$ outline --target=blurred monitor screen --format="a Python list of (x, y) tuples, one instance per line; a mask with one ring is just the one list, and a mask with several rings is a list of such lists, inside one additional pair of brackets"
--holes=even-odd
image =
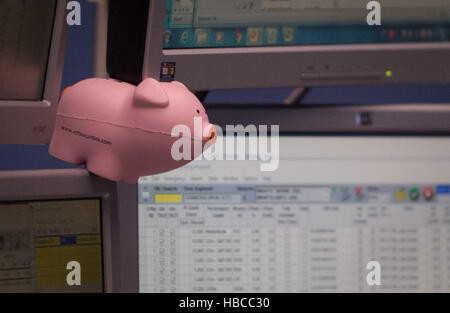
[(33, 0), (0, 0), (0, 100), (42, 100), (44, 91), (44, 85), (51, 42), (52, 32), (56, 7), (56, 0), (41, 0), (37, 1)]
[[(0, 202), (0, 292), (103, 292), (102, 235), (100, 199), (81, 199), (79, 200), (45, 200), (10, 202)], [(77, 261), (81, 265), (82, 279), (80, 286), (68, 286), (66, 278), (70, 271), (66, 267), (70, 261)]]
[[(263, 173), (260, 168), (261, 161), (239, 160), (197, 160), (177, 170), (165, 174), (141, 178), (138, 185), (139, 217), (139, 283), (141, 292), (376, 292), (383, 291), (406, 292), (450, 292), (450, 138), (311, 137), (281, 137), (280, 142), (280, 157), (278, 170)], [(366, 267), (372, 260), (380, 264), (381, 285), (368, 285), (366, 278), (369, 272)]]
[(450, 32), (450, 6), (448, 0), (388, 0), (380, 2), (382, 22), (380, 26), (368, 27), (366, 19), (369, 12), (366, 8), (366, 3), (359, 0), (240, 0), (168, 0), (164, 39), (164, 49), (187, 48), (270, 46), (288, 46), (375, 43), (416, 42), (448, 41)]

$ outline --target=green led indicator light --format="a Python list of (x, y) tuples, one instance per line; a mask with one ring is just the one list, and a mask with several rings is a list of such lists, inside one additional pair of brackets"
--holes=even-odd
[(386, 77), (392, 77), (393, 73), (391, 70), (387, 70), (385, 73)]

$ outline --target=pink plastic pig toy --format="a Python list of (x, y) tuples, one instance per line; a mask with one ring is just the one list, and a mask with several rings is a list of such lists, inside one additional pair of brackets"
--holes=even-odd
[[(184, 125), (190, 129), (191, 137), (187, 138), (193, 146), (200, 143), (203, 148), (207, 142), (215, 137), (215, 128), (209, 121), (203, 106), (193, 94), (180, 82), (162, 83), (150, 78), (144, 80), (137, 87), (128, 83), (107, 79), (93, 78), (84, 80), (65, 90), (60, 101), (54, 130), (49, 150), (51, 155), (73, 164), (86, 164), (89, 171), (111, 180), (136, 183), (139, 177), (169, 171), (188, 163), (203, 151), (192, 148), (190, 160), (176, 160), (171, 155), (172, 146), (180, 137), (172, 136), (172, 130), (175, 125)], [(201, 117), (201, 135), (194, 131), (194, 117)]]

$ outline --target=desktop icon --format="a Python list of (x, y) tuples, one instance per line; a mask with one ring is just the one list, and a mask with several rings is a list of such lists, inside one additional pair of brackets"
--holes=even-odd
[(164, 45), (166, 45), (166, 46), (170, 44), (171, 40), (171, 35), (172, 35), (170, 31), (168, 29), (164, 34)]
[(242, 36), (242, 31), (240, 29), (236, 29), (234, 32), (234, 40), (236, 44), (240, 44), (242, 42), (243, 34)]
[(186, 45), (189, 41), (190, 36), (190, 32), (189, 30), (185, 30), (181, 35), (179, 40), (182, 45)]
[(431, 31), (430, 31), (426, 28), (422, 28), (420, 31), (420, 38), (423, 39), (427, 39), (431, 37)]
[(222, 43), (223, 43), (224, 35), (225, 34), (221, 31), (220, 31), (216, 33), (216, 37), (215, 42), (219, 44)]
[(278, 29), (274, 27), (268, 27), (265, 32), (266, 38), (266, 42), (269, 44), (273, 44), (277, 43), (278, 33)]
[(434, 195), (434, 191), (433, 187), (429, 186), (425, 186), (422, 192), (422, 194), (423, 196), (426, 201), (431, 201), (433, 199)]
[(262, 29), (257, 27), (249, 27), (247, 30), (247, 44), (253, 45), (260, 44), (261, 44), (261, 35)]
[(409, 39), (413, 38), (413, 34), (414, 35), (412, 31), (408, 29), (402, 29), (400, 33), (402, 38), (405, 39)]
[(388, 31), (388, 38), (390, 39), (394, 39), (396, 36), (396, 34), (395, 30), (391, 29)]
[(403, 188), (401, 189), (396, 190), (395, 195), (395, 200), (398, 201), (405, 201), (407, 197), (407, 194), (406, 189)]
[(361, 200), (363, 196), (363, 194), (362, 187), (357, 187), (354, 189), (355, 195), (355, 197), (358, 199), (356, 200)]
[(282, 29), (282, 33), (284, 42), (292, 42), (294, 39), (294, 27), (283, 27)]
[(203, 29), (199, 29), (195, 31), (196, 40), (197, 44), (202, 45), (207, 43), (208, 35), (207, 31)]
[[(348, 187), (343, 187), (339, 190), (341, 201), (344, 202), (351, 200), (352, 196), (351, 192)], [(332, 190), (334, 194), (334, 192), (337, 190)]]
[(412, 187), (409, 191), (409, 196), (410, 200), (415, 201), (419, 200), (420, 196), (420, 191), (418, 187)]

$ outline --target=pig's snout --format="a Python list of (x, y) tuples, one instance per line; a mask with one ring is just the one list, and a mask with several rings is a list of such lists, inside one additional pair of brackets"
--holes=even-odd
[(216, 138), (217, 135), (215, 126), (211, 124), (209, 124), (205, 126), (203, 132), (203, 140), (213, 143), (215, 142)]

